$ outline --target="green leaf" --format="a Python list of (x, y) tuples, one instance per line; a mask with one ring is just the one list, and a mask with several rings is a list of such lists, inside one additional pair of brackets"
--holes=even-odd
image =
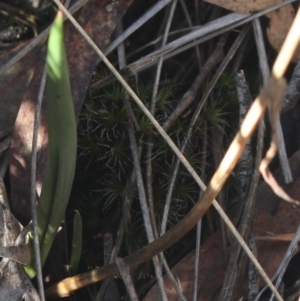
[[(59, 10), (58, 12), (49, 35), (47, 58), (47, 78), (46, 87), (48, 128), (49, 138), (48, 155), (39, 205), (37, 209), (39, 233), (41, 256), (41, 263), (44, 264), (56, 234), (63, 218), (69, 198), (75, 171), (77, 142), (75, 113), (71, 94), (67, 61), (63, 37), (63, 15)], [(35, 274), (34, 268), (30, 265), (26, 270), (30, 276)]]

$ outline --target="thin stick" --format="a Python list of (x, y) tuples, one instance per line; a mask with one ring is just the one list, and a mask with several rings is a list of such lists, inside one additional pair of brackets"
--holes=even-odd
[(201, 218), (197, 224), (196, 241), (195, 257), (194, 270), (194, 274), (193, 293), (193, 297), (192, 301), (197, 301), (198, 285), (199, 266), (200, 252), (201, 233), (202, 224), (202, 220)]
[(40, 88), (39, 92), (36, 106), (34, 124), (32, 145), (31, 168), (31, 211), (33, 224), (34, 244), (35, 263), (37, 272), (37, 276), (39, 293), (41, 301), (45, 301), (45, 296), (44, 292), (42, 272), (41, 261), (40, 248), (38, 232), (37, 212), (36, 207), (36, 171), (37, 149), (37, 144), (38, 134), (40, 123), (40, 116), (42, 100), (46, 81), (46, 66), (44, 69), (42, 76)]
[[(231, 60), (233, 56), (244, 39), (248, 31), (249, 30), (245, 27), (235, 41), (225, 57), (222, 62), (220, 66), (209, 85), (208, 90), (204, 94), (197, 107), (190, 123), (188, 132), (184, 140), (181, 144), (181, 153), (183, 153), (191, 136), (194, 126), (202, 110), (202, 109), (219, 78), (226, 67)], [(179, 166), (180, 162), (180, 158), (178, 156), (173, 172), (168, 191), (166, 199), (165, 205), (161, 227), (161, 235), (165, 233), (167, 218), (169, 210), (172, 195)], [(201, 186), (199, 187), (203, 190)]]
[[(146, 167), (147, 185), (148, 199), (150, 210), (150, 215), (153, 227), (155, 238), (159, 237), (158, 236), (158, 232), (155, 217), (153, 197), (152, 178), (152, 160), (153, 138), (149, 137), (147, 145), (146, 154), (147, 162)], [(155, 112), (158, 90), (163, 63), (164, 59), (163, 54), (159, 60), (157, 65), (155, 78), (152, 95), (150, 111), (153, 116)], [(171, 24), (177, 4), (177, 0), (175, 0), (172, 4), (170, 9), (168, 18), (163, 37), (162, 46), (166, 44)]]
[[(193, 26), (190, 15), (187, 8), (186, 4), (184, 0), (180, 0), (180, 3), (181, 5), (186, 19), (189, 27), (192, 28)], [(195, 49), (197, 60), (199, 71), (200, 71), (202, 67), (201, 60), (201, 56), (200, 51), (198, 46), (199, 45), (195, 46)]]
[[(239, 160), (237, 171), (237, 176), (240, 180), (241, 192), (241, 207), (243, 208), (241, 220), (239, 227), (239, 233), (247, 242), (250, 233), (255, 215), (256, 192), (260, 176), (258, 169), (262, 156), (263, 145), (263, 133), (262, 124), (260, 124), (257, 145), (257, 149), (255, 161), (255, 165), (253, 162), (250, 140), (246, 145), (244, 150)], [(222, 299), (225, 301), (231, 300), (233, 295), (236, 284), (240, 274), (242, 264), (241, 263), (243, 256), (241, 256), (242, 250), (240, 244), (235, 242), (234, 247), (229, 259), (222, 287), (223, 287)], [(243, 71), (236, 74), (235, 79), (237, 93), (237, 97), (239, 101), (239, 115), (241, 124), (242, 120), (250, 106), (252, 101), (248, 86)]]
[(195, 99), (200, 87), (205, 79), (211, 72), (216, 65), (218, 63), (222, 60), (223, 50), (225, 44), (227, 40), (228, 35), (226, 34), (219, 38), (218, 42), (214, 50), (206, 62), (189, 89), (185, 92), (179, 103), (176, 108), (173, 112), (165, 122), (162, 128), (166, 131), (168, 131), (174, 122), (183, 112)]
[[(227, 32), (260, 17), (285, 5), (295, 2), (296, 0), (287, 0), (269, 8), (254, 14), (248, 16), (234, 13), (219, 18), (217, 22), (211, 22), (195, 29), (194, 31), (175, 40), (160, 49), (156, 50), (127, 66), (124, 71), (129, 74), (133, 75), (154, 65), (157, 64), (158, 58), (163, 54), (165, 60), (183, 52), (195, 46), (211, 39), (225, 32)], [(103, 84), (112, 82), (116, 79), (109, 77), (95, 83), (90, 86), (91, 90), (99, 89), (105, 85)]]
[[(259, 64), (264, 84), (270, 76), (270, 74), (264, 42), (262, 31), (259, 19), (255, 19), (253, 22), (254, 34), (257, 48), (257, 52), (259, 57)], [(280, 121), (279, 120), (277, 127), (279, 148), (278, 152), (281, 166), (285, 178), (285, 182), (288, 183), (292, 182), (293, 180), (288, 160), (285, 146), (284, 141), (282, 129)]]
[(178, 295), (179, 300), (183, 301), (187, 301), (187, 300), (182, 291), (182, 289), (180, 285), (180, 281), (178, 279), (178, 282), (176, 281), (172, 272), (164, 256), (163, 252), (162, 251), (159, 255), (159, 257), (164, 267), (166, 273), (169, 278), (169, 279), (172, 284)]
[[(123, 212), (120, 223), (119, 228), (117, 232), (117, 235), (110, 259), (109, 263), (115, 262), (115, 260), (120, 250), (124, 235), (127, 222), (127, 218), (129, 209), (131, 206), (133, 195), (135, 183), (135, 175), (134, 171), (133, 171), (128, 181), (127, 182), (126, 187), (124, 191), (123, 206)], [(104, 294), (109, 283), (110, 278), (106, 279), (105, 279), (100, 288), (98, 292), (96, 297), (96, 301), (98, 301), (102, 300)], [(138, 154), (139, 152), (139, 160), (140, 158), (141, 150), (139, 146)]]
[[(130, 143), (134, 165), (135, 175), (136, 173), (137, 186), (141, 205), (142, 211), (146, 232), (148, 238), (148, 242), (152, 242), (157, 236), (157, 229), (155, 221), (151, 216), (151, 209), (149, 210), (147, 204), (146, 196), (140, 166), (138, 150), (136, 142), (134, 135), (133, 126), (129, 124), (128, 129), (130, 139)], [(154, 268), (158, 283), (160, 294), (163, 301), (167, 301), (167, 299), (162, 273), (161, 264), (159, 263), (159, 259), (156, 255), (153, 259)], [(126, 61), (125, 48), (123, 43), (118, 46), (118, 52), (119, 64), (121, 68), (126, 66)], [(136, 120), (132, 110), (131, 105), (129, 101), (129, 94), (126, 92), (124, 100), (126, 109), (128, 116), (129, 120)], [(119, 25), (117, 30), (120, 34), (122, 30), (122, 25)], [(152, 223), (151, 227), (151, 223), (147, 222), (148, 218)]]
[(105, 55), (109, 54), (112, 51), (128, 37), (139, 28), (156, 14), (168, 4), (174, 0), (161, 0), (150, 8), (145, 14), (138, 19), (135, 23), (125, 30), (121, 36), (120, 36), (109, 45), (104, 51)]
[[(147, 161), (146, 168), (148, 200), (150, 211), (150, 216), (153, 228), (155, 238), (158, 238), (158, 233), (156, 221), (155, 217), (153, 196), (152, 177), (152, 163), (151, 156), (152, 158), (153, 140), (151, 136), (148, 140), (148, 143), (146, 151), (146, 155)], [(159, 60), (157, 65), (155, 78), (153, 88), (151, 103), (150, 111), (153, 116), (155, 112), (158, 90), (163, 63), (164, 59), (163, 54)], [(178, 294), (179, 298), (186, 301), (186, 300), (177, 283), (174, 278), (172, 273), (168, 266), (167, 262), (164, 257), (163, 253), (160, 253), (156, 261), (159, 263), (157, 267), (161, 272), (161, 265), (158, 261), (158, 258), (160, 258), (164, 266), (168, 276), (170, 280)], [(176, 6), (178, 1), (174, 0), (170, 8), (166, 25), (165, 26), (163, 38), (162, 42), (162, 46), (166, 45), (168, 37)], [(161, 279), (157, 278), (160, 294), (163, 299), (167, 299), (164, 282), (161, 274)]]
[[(280, 265), (271, 279), (273, 281), (278, 277), (280, 276), (282, 270), (286, 268), (286, 264), (290, 259), (292, 253), (297, 249), (297, 245), (299, 240), (300, 231), (300, 227), (298, 226), (297, 230), (292, 240), (289, 245), (289, 246)], [(256, 297), (254, 301), (258, 301), (263, 293), (267, 288), (267, 286), (264, 286)]]
[[(132, 125), (129, 125), (128, 128), (129, 137), (134, 167), (136, 175), (137, 186), (144, 223), (145, 228), (148, 242), (150, 243), (154, 241), (155, 238), (151, 224), (150, 214), (148, 209), (145, 191), (140, 164), (139, 160), (137, 147), (133, 129)], [(167, 301), (168, 299), (164, 288), (164, 284), (161, 267), (160, 265), (158, 256), (154, 256), (152, 260), (154, 265), (155, 272), (159, 286), (160, 290), (160, 294), (163, 301)]]
[(143, 57), (137, 61), (131, 64), (127, 67), (128, 71), (137, 72), (144, 69), (156, 64), (159, 57), (163, 54), (165, 55), (165, 59), (172, 57), (196, 45), (206, 41), (225, 32), (227, 32), (244, 24), (248, 23), (253, 20), (290, 3), (296, 2), (296, 0), (287, 0), (264, 10), (254, 14), (248, 15), (243, 15), (235, 13), (230, 14), (220, 18), (216, 21), (210, 22), (204, 25), (198, 29), (191, 32), (171, 42), (165, 46)]
[(154, 241), (154, 237), (153, 230), (151, 226), (151, 223), (150, 216), (147, 204), (146, 195), (145, 191), (144, 186), (140, 164), (138, 155), (138, 151), (136, 143), (136, 139), (135, 139), (133, 127), (131, 126), (132, 125), (128, 126), (128, 131), (130, 143), (130, 145), (136, 177), (138, 192), (141, 206), (145, 229), (146, 229), (147, 238), (149, 243), (153, 241)]
[[(151, 108), (150, 112), (154, 115), (155, 109), (156, 100), (157, 100), (158, 89), (161, 73), (164, 58), (163, 55), (162, 55), (159, 60), (157, 66), (155, 79), (153, 89), (152, 100), (151, 104)], [(164, 46), (166, 45), (169, 33), (169, 32), (173, 18), (176, 6), (177, 6), (177, 1), (179, 0), (174, 0), (170, 9), (170, 10), (166, 26), (163, 37), (162, 46)]]
[[(280, 267), (280, 271), (277, 279), (275, 285), (276, 288), (278, 288), (281, 282), (288, 265), (292, 258), (294, 256), (298, 249), (298, 244), (300, 236), (300, 226), (298, 226), (298, 228), (294, 236), (294, 237), (289, 246), (281, 263)], [(274, 295), (273, 293), (269, 301), (273, 301), (274, 297)]]
[(270, 78), (269, 82), (272, 83), (273, 87), (269, 86), (270, 90), (265, 90), (265, 94), (264, 97), (270, 101), (268, 101), (270, 122), (272, 127), (271, 142), (270, 146), (265, 156), (261, 162), (259, 169), (266, 183), (273, 189), (274, 193), (285, 201), (299, 205), (300, 203), (299, 201), (295, 200), (288, 195), (277, 182), (272, 174), (269, 169), (269, 165), (275, 156), (277, 152), (278, 146), (278, 138), (279, 116), (280, 108), (281, 104), (286, 88), (286, 80), (282, 79), (275, 80), (274, 78)]
[(139, 301), (136, 291), (134, 287), (134, 284), (131, 277), (130, 272), (130, 268), (126, 262), (121, 258), (116, 258), (116, 263), (119, 269), (120, 273), (121, 276), (125, 285), (131, 301)]

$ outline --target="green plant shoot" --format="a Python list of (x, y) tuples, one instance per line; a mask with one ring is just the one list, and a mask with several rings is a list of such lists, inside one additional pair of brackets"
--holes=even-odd
[[(67, 61), (63, 37), (63, 15), (61, 11), (58, 12), (49, 35), (47, 58), (47, 80), (46, 85), (47, 107), (48, 129), (49, 137), (48, 156), (44, 175), (41, 195), (39, 205), (37, 209), (41, 257), (41, 263), (44, 264), (65, 212), (69, 198), (75, 171), (77, 142), (75, 113), (71, 94)], [(30, 277), (35, 275), (35, 270), (32, 266), (28, 266), (26, 270)]]

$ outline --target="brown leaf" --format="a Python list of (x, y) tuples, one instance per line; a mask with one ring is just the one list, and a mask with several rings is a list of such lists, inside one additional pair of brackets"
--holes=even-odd
[[(271, 12), (266, 15), (270, 20), (270, 24), (267, 30), (267, 36), (270, 43), (274, 49), (275, 49), (278, 53), (280, 49), (291, 26), (295, 16), (295, 10), (291, 4), (288, 4), (275, 11)], [(300, 42), (298, 48), (292, 59), (293, 62), (297, 63), (300, 59)]]
[[(32, 77), (35, 63), (37, 58), (37, 54), (40, 50), (37, 46), (36, 50), (34, 50), (28, 55), (12, 66), (4, 75), (0, 77), (0, 104), (1, 108), (0, 121), (0, 130), (1, 132), (6, 129), (12, 127), (15, 121), (23, 96)], [(0, 54), (0, 65), (1, 67), (5, 64), (15, 55), (20, 51), (24, 45), (23, 44), (10, 51), (5, 51)], [(0, 132), (0, 141), (3, 137)]]
[[(75, 106), (76, 116), (78, 117), (82, 106), (85, 94), (93, 72), (99, 61), (99, 57), (78, 32), (71, 23), (66, 24), (65, 34), (66, 48), (69, 66), (71, 81), (71, 89)], [(133, 0), (126, 0), (118, 1), (106, 0), (96, 1), (94, 0), (87, 3), (79, 13), (75, 15), (76, 19), (84, 29), (87, 34), (92, 38), (100, 49), (104, 50), (106, 45), (109, 43), (109, 39), (117, 24)]]
[[(41, 56), (35, 67), (34, 75), (27, 90), (23, 96), (23, 100), (20, 107), (14, 127), (11, 144), (10, 169), (10, 176), (11, 190), (10, 203), (11, 209), (18, 221), (25, 225), (31, 220), (30, 186), (31, 159), (33, 128), (35, 106), (44, 66), (44, 61)], [(38, 140), (38, 148), (40, 149), (43, 143), (42, 140), (47, 138), (46, 133), (45, 110), (42, 110), (41, 115), (41, 125)], [(41, 178), (41, 174), (38, 173), (38, 182)]]
[(203, 0), (209, 3), (217, 5), (229, 10), (239, 13), (244, 14), (248, 14), (256, 11), (260, 11), (279, 3), (283, 1), (281, 0)]

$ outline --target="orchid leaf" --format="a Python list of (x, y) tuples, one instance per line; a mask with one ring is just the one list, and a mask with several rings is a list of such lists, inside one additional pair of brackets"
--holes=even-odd
[[(41, 258), (42, 265), (44, 264), (56, 234), (63, 218), (69, 198), (74, 176), (76, 159), (77, 140), (76, 129), (76, 123), (73, 104), (70, 87), (68, 67), (64, 43), (63, 30), (63, 14), (59, 10), (50, 31), (48, 44), (47, 61), (47, 78), (46, 85), (47, 107), (48, 129), (49, 138), (48, 155), (39, 205), (37, 209)], [(35, 272), (33, 267), (29, 266), (26, 270), (30, 276), (34, 276)]]

